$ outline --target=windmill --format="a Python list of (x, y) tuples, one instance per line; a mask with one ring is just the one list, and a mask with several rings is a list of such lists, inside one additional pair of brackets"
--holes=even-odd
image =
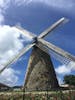
[(52, 56), (56, 59), (63, 63), (67, 64), (72, 61), (74, 61), (75, 63), (75, 57), (66, 51), (65, 51), (49, 42), (47, 42), (47, 41), (43, 39), (43, 38), (48, 35), (47, 34), (51, 32), (66, 21), (66, 17), (65, 19), (64, 17), (60, 19), (47, 29), (38, 36), (33, 33), (30, 32), (20, 27), (12, 27), (21, 33), (23, 34), (27, 34), (32, 37), (33, 41), (31, 44), (29, 44), (22, 49), (19, 54), (18, 54), (11, 59), (4, 65), (3, 69), (0, 70), (0, 74), (1, 73), (8, 67), (17, 60), (30, 49), (33, 47), (31, 55), (29, 61), (25, 77), (25, 82), (24, 87), (25, 87), (27, 91), (38, 90), (38, 89), (42, 90), (46, 90), (48, 86), (49, 89), (54, 88), (58, 88), (59, 86), (56, 76), (53, 66), (50, 56)]

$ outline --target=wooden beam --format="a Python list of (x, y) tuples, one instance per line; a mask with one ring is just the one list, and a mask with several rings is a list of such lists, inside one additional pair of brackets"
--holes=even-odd
[(64, 18), (62, 18), (56, 22), (51, 26), (48, 28), (37, 37), (40, 38), (44, 38), (47, 34), (51, 32), (63, 23), (68, 21), (66, 21), (67, 19), (63, 17)]
[(70, 60), (75, 62), (75, 56), (74, 56), (67, 52), (56, 46), (48, 42), (43, 39), (38, 39), (39, 43), (40, 42), (45, 46), (53, 51), (59, 55), (60, 55)]

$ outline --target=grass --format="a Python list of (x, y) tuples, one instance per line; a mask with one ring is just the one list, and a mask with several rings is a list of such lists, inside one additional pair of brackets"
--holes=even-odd
[(58, 91), (47, 91), (43, 92), (45, 91), (41, 92), (42, 91), (38, 92), (29, 92), (23, 93), (22, 91), (20, 92), (21, 91), (17, 92), (16, 91), (10, 92), (1, 92), (0, 95), (0, 100), (75, 100), (75, 90), (61, 91), (62, 90)]

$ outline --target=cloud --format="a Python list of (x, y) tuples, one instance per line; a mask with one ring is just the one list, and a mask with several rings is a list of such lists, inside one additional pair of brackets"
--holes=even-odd
[(74, 70), (75, 72), (75, 62), (71, 62), (68, 64), (68, 68), (72, 69), (70, 70), (73, 71)]
[(8, 7), (7, 4), (8, 6), (11, 0), (0, 0), (0, 8), (3, 9), (1, 8), (6, 9)]
[(57, 77), (59, 84), (63, 84), (64, 82), (63, 81), (63, 77), (68, 74), (71, 74), (74, 70), (75, 72), (75, 62), (71, 62), (67, 65), (61, 65), (56, 68), (55, 67), (56, 74), (57, 72)]
[(15, 0), (15, 4), (19, 5), (17, 6), (23, 5), (27, 5), (29, 1), (31, 3), (32, 0), (21, 0), (23, 1), (19, 0)]
[(23, 1), (19, 0), (16, 0), (16, 4), (19, 5), (28, 5), (32, 3), (40, 3), (45, 4), (55, 9), (67, 11), (71, 11), (70, 10), (72, 11), (75, 6), (75, 4), (74, 0), (67, 0), (69, 1), (65, 0), (57, 0), (57, 3), (56, 0), (21, 0)]
[(1, 13), (0, 16), (0, 26), (4, 21), (4, 17)]
[[(4, 14), (6, 13), (6, 9), (10, 9), (10, 8), (12, 5), (13, 3), (16, 7), (21, 6), (25, 6), (23, 7), (28, 6), (30, 6), (30, 4), (34, 5), (38, 3), (44, 4), (48, 6), (53, 9), (61, 11), (67, 12), (71, 15), (72, 14), (73, 16), (74, 12), (75, 4), (74, 0), (67, 0), (69, 1), (65, 0), (57, 0), (57, 3), (56, 0), (12, 0), (14, 1), (10, 0), (0, 0), (0, 24), (2, 24), (3, 23), (5, 19), (3, 18), (5, 17)], [(14, 7), (13, 9), (15, 9)], [(10, 5), (11, 5), (11, 6), (10, 7)]]
[[(5, 66), (2, 66), (10, 60), (8, 59), (11, 59), (14, 55), (18, 54), (23, 47), (24, 47), (23, 42), (24, 41), (29, 41), (30, 39), (29, 40), (27, 34), (26, 37), (24, 35), (22, 40), (21, 38), (20, 40), (20, 37), (21, 33), (17, 32), (18, 31), (14, 30), (14, 28), (7, 25), (1, 25), (0, 28), (0, 70)], [(0, 82), (5, 83), (9, 85), (15, 85), (17, 82), (19, 78), (17, 74), (18, 74), (18, 71), (16, 71), (12, 68), (9, 68), (5, 69), (2, 73), (1, 75), (0, 73)], [(19, 61), (21, 61), (20, 59)]]
[[(23, 48), (23, 45), (19, 38), (20, 34), (21, 33), (17, 33), (19, 32), (14, 31), (12, 27), (5, 25), (1, 26), (0, 24), (0, 71), (4, 66), (3, 65), (17, 53), (19, 52), (19, 50)], [(9, 69), (5, 69), (0, 75), (0, 82), (1, 82), (8, 85), (15, 85), (16, 84), (18, 80), (18, 75), (17, 77), (18, 71), (16, 71), (12, 68), (7, 68)]]
[[(75, 3), (74, 0), (68, 0), (68, 1), (67, 0), (57, 0), (57, 3), (56, 0), (13, 0), (13, 1), (10, 0), (7, 0), (5, 1), (5, 0), (0, 0), (0, 6), (6, 9), (10, 5), (11, 1), (13, 3), (20, 6), (20, 5), (28, 5), (32, 3), (42, 3), (42, 4), (46, 4), (49, 5), (50, 7), (54, 7), (56, 9), (56, 8), (59, 9), (59, 10), (62, 9), (62, 10), (65, 9), (65, 10), (73, 10), (74, 7), (75, 7)], [(59, 9), (59, 8), (61, 8)], [(7, 5), (8, 5), (8, 6)]]
[[(67, 2), (66, 0), (57, 0), (57, 3), (56, 0), (38, 0), (39, 2), (42, 2), (50, 6), (52, 6), (52, 7), (57, 7), (57, 8), (67, 8), (67, 9), (73, 6), (74, 4), (73, 0), (68, 0)], [(66, 7), (66, 6), (68, 6)], [(67, 7), (69, 7), (67, 8)], [(66, 4), (67, 4), (67, 5)], [(66, 6), (65, 6), (66, 5)]]
[(15, 54), (19, 53), (19, 52), (23, 47), (23, 42), (26, 42), (31, 41), (32, 38), (30, 37), (28, 36), (30, 35), (24, 34), (24, 36), (22, 36), (22, 39), (18, 39), (20, 38), (20, 35), (23, 35), (14, 29), (14, 28), (7, 25), (2, 25), (4, 26), (0, 26), (0, 63), (4, 62), (2, 63), (4, 63), (6, 59), (7, 62), (7, 59), (12, 58)]
[(0, 82), (10, 86), (12, 86), (16, 85), (19, 79), (18, 74), (19, 76), (20, 72), (11, 68), (7, 68), (9, 69), (6, 69), (1, 73), (0, 78)]
[(71, 62), (67, 65), (62, 65), (58, 66), (55, 70), (57, 73), (58, 74), (62, 75), (71, 74), (72, 71), (75, 71), (75, 62)]
[(64, 83), (63, 82), (63, 81), (60, 76), (57, 77), (59, 85)]
[(62, 74), (62, 75), (66, 74), (71, 73), (71, 69), (69, 67), (68, 69), (66, 65), (62, 65), (55, 69), (55, 70), (58, 74)]
[(2, 9), (0, 7), (0, 24), (1, 26), (4, 21), (4, 17), (2, 13)]
[(16, 31), (14, 31), (12, 27), (5, 25), (4, 26), (0, 26), (0, 63), (2, 63), (2, 60), (4, 64), (4, 61), (13, 56), (19, 52), (19, 50), (23, 48), (23, 45), (19, 38), (20, 35), (21, 34)]

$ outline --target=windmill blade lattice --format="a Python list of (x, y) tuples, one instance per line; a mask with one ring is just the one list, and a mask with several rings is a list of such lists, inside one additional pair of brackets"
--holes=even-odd
[(47, 34), (51, 32), (59, 26), (62, 25), (62, 24), (67, 22), (68, 20), (67, 19), (63, 17), (64, 18), (62, 18), (56, 22), (51, 26), (39, 35), (38, 38), (44, 38)]
[[(62, 60), (64, 62), (68, 62), (73, 61), (75, 62), (75, 57), (69, 53), (63, 50), (52, 44), (42, 39), (38, 39), (38, 41), (42, 43), (42, 44), (48, 48), (49, 48), (50, 51), (53, 56), (54, 54), (54, 58), (56, 55), (60, 61)], [(60, 60), (60, 59), (61, 59), (61, 60)]]
[(12, 28), (15, 29), (17, 31), (21, 33), (25, 36), (27, 35), (28, 36), (32, 38), (36, 37), (36, 35), (31, 32), (30, 32), (25, 29), (24, 29), (20, 26), (16, 26)]
[(47, 48), (40, 43), (37, 45), (36, 46), (45, 52), (53, 58), (57, 60), (63, 64), (68, 65), (71, 61), (71, 60), (64, 57), (58, 54), (50, 49)]
[(65, 58), (65, 57), (58, 54), (50, 49), (49, 50), (50, 54), (53, 58), (57, 60), (63, 64), (68, 65), (72, 60), (68, 58)]
[(28, 45), (21, 50), (20, 53), (15, 56), (11, 59), (5, 64), (3, 65), (4, 67), (0, 70), (0, 74), (1, 73), (13, 63), (15, 62), (24, 54), (31, 48), (36, 44), (34, 43), (29, 45)]

